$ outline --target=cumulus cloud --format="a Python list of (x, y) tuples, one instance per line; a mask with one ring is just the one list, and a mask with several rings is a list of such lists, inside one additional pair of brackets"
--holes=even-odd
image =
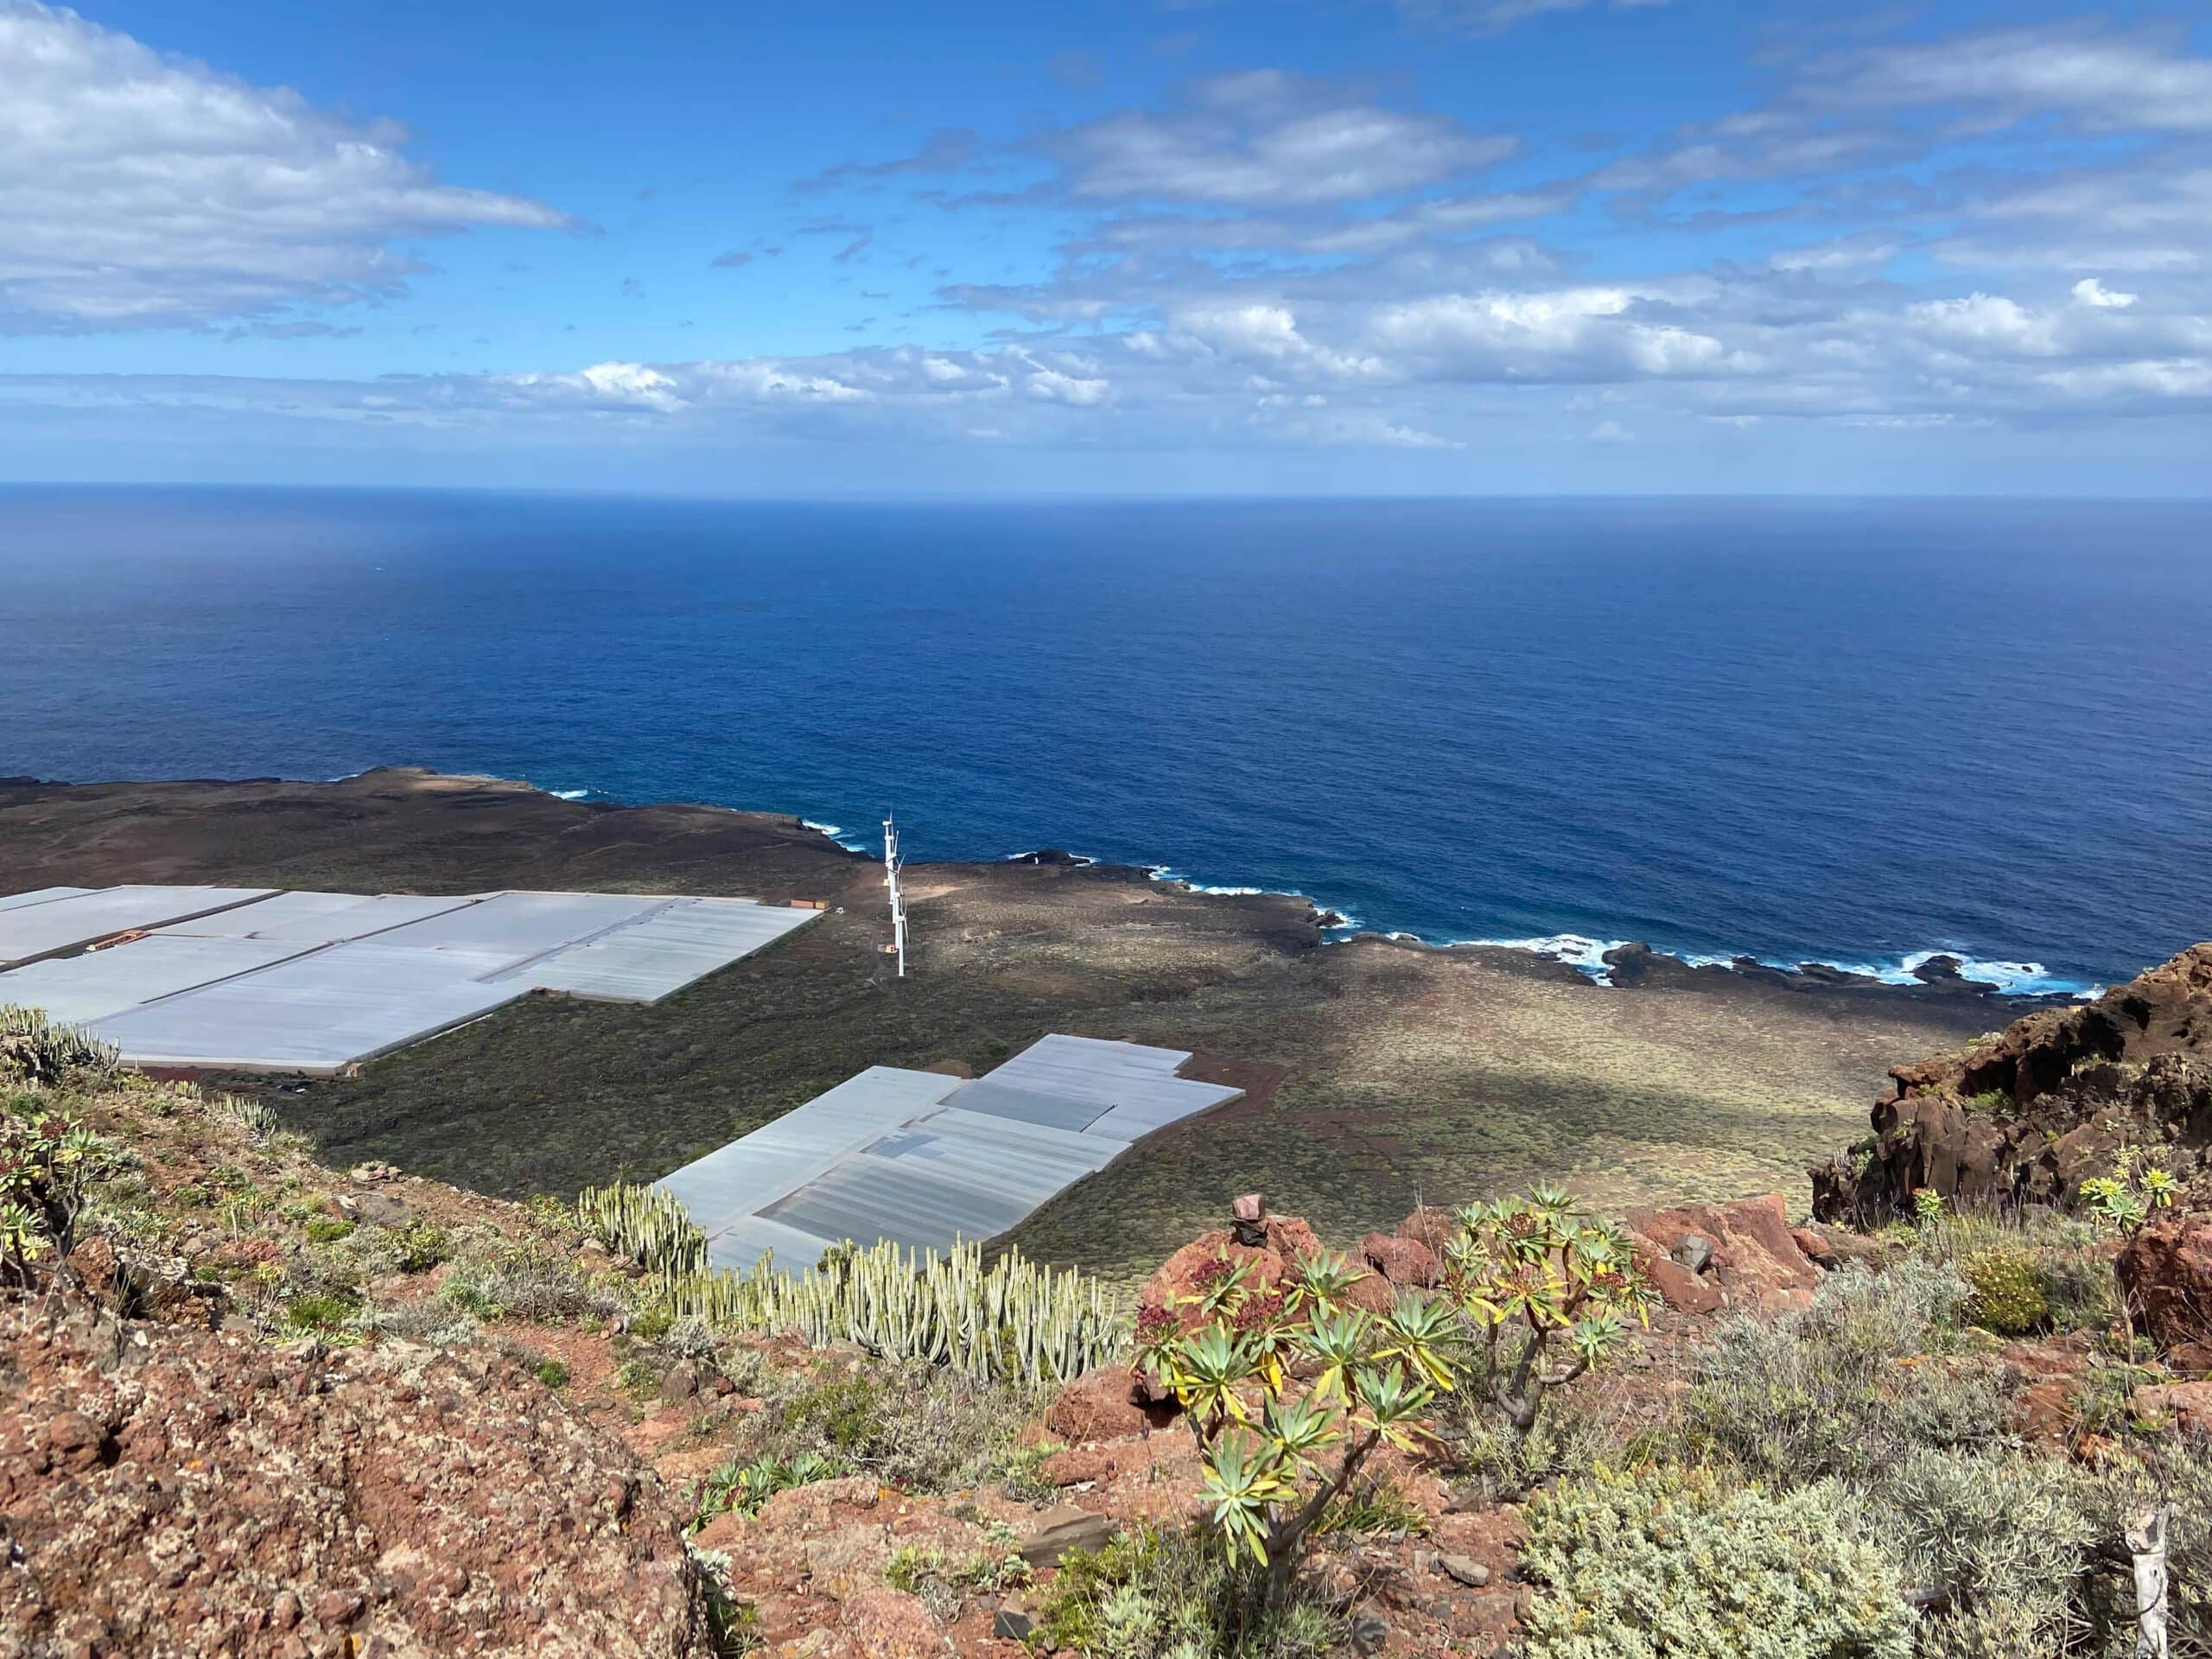
[(257, 87), (189, 60), (162, 55), (124, 35), (36, 0), (0, 0), (0, 329), (58, 330), (188, 325), (396, 292), (419, 267), (391, 248), (395, 239), (493, 227), (554, 229), (570, 224), (563, 213), (528, 199), (445, 184), (404, 153), (407, 135), (389, 123), (355, 123), (316, 109), (291, 90)]
[(1749, 366), (1744, 354), (1732, 352), (1715, 338), (1674, 324), (1639, 319), (1639, 295), (1620, 288), (1587, 287), (1564, 289), (1439, 296), (1385, 306), (1375, 318), (1374, 334), (1387, 347), (1452, 377), (1478, 379), (1570, 381), (1720, 374)]

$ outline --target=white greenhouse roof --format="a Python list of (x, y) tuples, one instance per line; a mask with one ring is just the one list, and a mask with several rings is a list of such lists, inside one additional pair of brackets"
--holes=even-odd
[(944, 1250), (958, 1240), (982, 1240), (1004, 1232), (1082, 1177), (1106, 1166), (1146, 1133), (1239, 1096), (1241, 1090), (1180, 1077), (1188, 1052), (1099, 1039), (1050, 1035), (982, 1079), (964, 1080), (930, 1072), (874, 1066), (753, 1132), (666, 1176), (656, 1185), (681, 1201), (706, 1233), (715, 1264), (747, 1269), (772, 1248), (779, 1265), (804, 1269), (843, 1239), (867, 1245), (887, 1239), (910, 1249)]
[[(818, 911), (743, 899), (616, 894), (508, 892), (442, 898), (197, 887), (126, 887), (92, 891), (55, 889), (0, 899), (0, 963), (27, 963), (0, 973), (0, 1002), (40, 1007), (118, 1046), (125, 1060), (139, 1065), (329, 1072), (447, 1029), (539, 988), (612, 1001), (653, 1002), (806, 924)], [(82, 948), (135, 929), (145, 934), (97, 950)]]
[(45, 957), (76, 950), (129, 931), (151, 929), (265, 898), (270, 889), (163, 886), (128, 886), (89, 891), (44, 890), (51, 896), (41, 899), (35, 894), (19, 894), (12, 900), (0, 900), (0, 969)]

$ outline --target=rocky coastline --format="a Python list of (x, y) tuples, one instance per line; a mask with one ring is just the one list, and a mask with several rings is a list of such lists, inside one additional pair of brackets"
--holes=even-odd
[(829, 904), (823, 924), (651, 1009), (625, 1011), (543, 997), (327, 1084), (248, 1084), (334, 1159), (374, 1160), (494, 1195), (565, 1194), (616, 1176), (648, 1179), (743, 1133), (869, 1065), (962, 1065), (977, 1071), (1053, 1029), (1176, 1046), (1258, 1080), (1243, 1104), (1159, 1142), (1033, 1217), (1017, 1242), (1046, 1256), (1132, 1274), (1200, 1224), (1223, 1189), (1264, 1182), (1331, 1231), (1367, 1231), (1442, 1186), (1577, 1176), (1624, 1204), (1669, 1196), (1719, 1200), (1774, 1188), (1843, 1137), (1895, 1056), (1948, 1047), (2038, 1004), (1935, 973), (1904, 988), (1822, 969), (1694, 966), (1637, 945), (1611, 952), (1609, 988), (1565, 963), (1515, 949), (1332, 933), (1332, 917), (1291, 894), (1213, 893), (1047, 849), (1012, 860), (912, 866), (912, 973), (895, 981), (883, 959), (880, 870), (794, 817), (678, 804), (632, 807), (562, 798), (515, 782), (386, 768), (337, 782), (0, 783), (0, 867), (10, 886), (229, 880), (357, 891), (461, 892), (512, 887), (726, 893)]

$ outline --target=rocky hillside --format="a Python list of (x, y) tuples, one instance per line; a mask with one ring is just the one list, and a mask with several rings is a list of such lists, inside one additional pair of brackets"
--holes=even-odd
[[(1343, 1246), (1251, 1196), (1158, 1267), (1134, 1313), (1143, 1363), (1116, 1357), (1058, 1385), (1021, 1382), (1016, 1307), (978, 1370), (909, 1350), (882, 1307), (832, 1330), (760, 1329), (744, 1297), (666, 1267), (667, 1240), (616, 1245), (561, 1206), (498, 1203), (373, 1166), (324, 1168), (254, 1106), (111, 1072), (99, 1054), (19, 1021), (1, 1056), (0, 1656), (619, 1655), (1185, 1659), (1512, 1654), (1559, 1659), (1660, 1650), (1698, 1659), (2124, 1655), (2136, 1637), (2131, 1524), (2166, 1515), (2175, 1653), (2212, 1652), (2212, 1380), (2179, 1331), (2212, 1288), (2212, 1224), (2189, 1216), (2136, 1230), (2125, 1318), (2111, 1239), (2066, 1218), (1943, 1216), (1873, 1233), (1791, 1225), (1784, 1198), (1646, 1209), (1577, 1233), (1632, 1317), (1589, 1338), (1590, 1369), (1559, 1365), (1526, 1433), (1500, 1412), (1514, 1381), (1484, 1359), (1477, 1288), (1544, 1290), (1542, 1273), (1471, 1278), (1472, 1226), (1511, 1251), (1529, 1226), (1583, 1226), (1563, 1193), (1480, 1213), (1424, 1209)], [(1324, 1508), (1280, 1599), (1256, 1601), (1255, 1568), (1217, 1529), (1224, 1477), (1188, 1366), (1211, 1325), (1293, 1357), (1232, 1385), (1253, 1427), (1306, 1436), (1334, 1408), (1298, 1344), (1358, 1326), (1381, 1375), (1429, 1346), (1445, 1381)], [(1389, 1409), (1387, 1376), (1346, 1421)]]
[(2179, 1177), (2201, 1182), (2212, 1165), (2212, 944), (2201, 944), (2087, 1004), (2038, 1012), (1953, 1052), (1892, 1070), (1893, 1086), (1875, 1103), (1871, 1135), (1813, 1173), (1815, 1213), (1823, 1218), (1865, 1224), (1910, 1212), (1914, 1195), (1925, 1190), (1946, 1202), (1972, 1205), (2073, 1205), (2085, 1181), (2106, 1175), (2123, 1148), (2153, 1150)]

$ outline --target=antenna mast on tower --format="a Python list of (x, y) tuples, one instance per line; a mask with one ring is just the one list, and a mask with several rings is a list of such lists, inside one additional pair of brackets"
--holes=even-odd
[(893, 948), (897, 959), (897, 976), (903, 977), (906, 972), (906, 917), (900, 875), (902, 862), (899, 855), (898, 834), (893, 815), (887, 813), (883, 823), (884, 836), (884, 859), (893, 934)]

